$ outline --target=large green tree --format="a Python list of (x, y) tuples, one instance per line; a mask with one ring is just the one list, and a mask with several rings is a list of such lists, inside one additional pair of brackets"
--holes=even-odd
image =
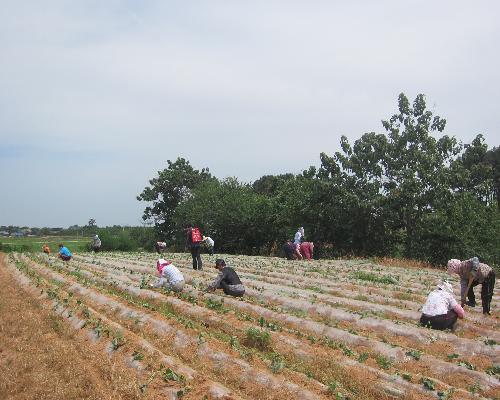
[[(188, 161), (183, 158), (179, 158), (174, 162), (167, 160), (168, 167), (161, 171), (158, 171), (158, 176), (149, 181), (150, 186), (146, 187), (141, 194), (137, 196), (137, 200), (151, 203), (145, 209), (143, 215), (143, 220), (153, 220), (157, 233), (167, 240), (171, 240), (175, 237), (177, 228), (172, 218), (178, 205), (190, 198), (193, 189), (201, 183), (213, 179), (207, 167), (200, 171), (193, 168)], [(185, 224), (191, 221), (186, 219)]]

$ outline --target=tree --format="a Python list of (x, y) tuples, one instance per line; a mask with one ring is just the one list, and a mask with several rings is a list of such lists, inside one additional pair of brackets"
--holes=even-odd
[[(397, 253), (402, 244), (402, 256), (413, 256), (415, 248), (415, 231), (421, 219), (449, 198), (449, 172), (448, 165), (452, 159), (460, 150), (455, 139), (445, 135), (439, 139), (433, 138), (432, 133), (444, 131), (446, 121), (426, 110), (425, 98), (421, 94), (416, 97), (412, 107), (404, 94), (400, 94), (398, 100), (398, 112), (389, 119), (381, 122), (387, 134), (366, 133), (351, 146), (346, 137), (342, 137), (341, 144), (342, 152), (337, 152), (332, 158), (323, 153), (318, 177), (333, 182), (338, 198), (343, 208), (335, 211), (347, 215), (350, 219), (339, 222), (346, 224), (352, 240), (365, 240), (370, 237), (370, 242), (380, 249), (388, 250), (387, 245), (391, 245), (393, 253)], [(352, 230), (356, 227), (363, 230), (363, 235), (355, 235)], [(374, 247), (368, 246), (363, 252), (371, 252)], [(340, 185), (344, 190), (337, 189)]]
[[(241, 183), (235, 178), (228, 178), (222, 181), (214, 180), (206, 181), (195, 188), (192, 192), (192, 196), (177, 207), (174, 217), (179, 231), (182, 227), (182, 223), (189, 217), (195, 224), (201, 228), (202, 232), (214, 238), (218, 251), (244, 253), (249, 254), (258, 252), (262, 249), (268, 247), (274, 236), (273, 225), (270, 221), (272, 214), (270, 200), (265, 196), (254, 192), (249, 184)], [(179, 236), (179, 242), (183, 243), (184, 238)]]
[[(137, 200), (151, 203), (151, 205), (146, 207), (143, 214), (143, 220), (154, 220), (157, 234), (162, 236), (166, 239), (170, 239), (174, 237), (176, 228), (172, 219), (176, 208), (180, 204), (190, 198), (192, 190), (201, 183), (213, 179), (210, 174), (208, 168), (204, 168), (200, 171), (193, 168), (188, 161), (183, 158), (177, 158), (176, 162), (167, 161), (168, 167), (161, 171), (158, 171), (158, 177), (154, 178), (149, 181), (150, 186), (146, 187), (141, 194), (137, 196)], [(187, 219), (185, 223), (191, 222)]]

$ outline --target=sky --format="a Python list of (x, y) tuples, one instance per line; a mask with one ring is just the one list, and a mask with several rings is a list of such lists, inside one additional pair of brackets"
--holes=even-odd
[(500, 146), (500, 51), (499, 1), (370, 1), (130, 1), (12, 1), (0, 0), (0, 226), (62, 227), (87, 224), (92, 217), (99, 226), (140, 225), (146, 204), (135, 199), (169, 160), (185, 157), (197, 170), (207, 166), (218, 179), (232, 176), (249, 183), (266, 174), (298, 173), (312, 165), (319, 166), (321, 152), (332, 154), (340, 149), (340, 139), (343, 134), (352, 142), (368, 132), (384, 133), (381, 121), (397, 112), (397, 96), (403, 91), (412, 102), (419, 92), (425, 94), (429, 110), (448, 120), (445, 133), (469, 144), (477, 134), (483, 134), (489, 147)]

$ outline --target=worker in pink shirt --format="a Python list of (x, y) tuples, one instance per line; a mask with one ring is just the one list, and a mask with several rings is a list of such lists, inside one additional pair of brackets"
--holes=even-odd
[(438, 282), (437, 288), (429, 294), (425, 303), (422, 309), (422, 315), (419, 322), (424, 326), (439, 330), (454, 329), (456, 323), (458, 318), (464, 318), (464, 311), (461, 305), (456, 301), (454, 297), (452, 285), (446, 281)]
[(314, 246), (313, 242), (304, 242), (300, 243), (300, 252), (305, 259), (310, 261), (313, 258)]

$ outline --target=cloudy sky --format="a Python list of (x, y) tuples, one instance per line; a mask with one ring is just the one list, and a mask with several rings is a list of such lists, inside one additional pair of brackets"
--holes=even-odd
[(397, 95), (404, 91), (412, 101), (418, 93), (425, 93), (429, 109), (448, 120), (446, 132), (467, 144), (481, 132), (490, 147), (500, 145), (500, 51), (499, 1), (490, 1), (276, 1), (16, 1), (0, 1), (0, 225), (55, 226), (85, 225), (91, 217), (100, 225), (139, 225), (145, 204), (135, 198), (168, 160), (186, 157), (196, 169), (208, 166), (216, 177), (236, 176), (243, 181), (252, 181), (263, 175), (300, 171), (319, 162), (319, 152), (337, 152), (342, 133), (352, 141), (369, 131), (383, 132), (380, 121), (396, 112)]

